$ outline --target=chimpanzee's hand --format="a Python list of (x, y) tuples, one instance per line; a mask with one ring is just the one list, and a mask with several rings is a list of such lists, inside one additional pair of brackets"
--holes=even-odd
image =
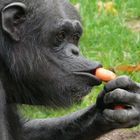
[[(140, 121), (140, 86), (139, 84), (134, 82), (129, 78), (126, 76), (121, 76), (116, 79), (109, 82), (105, 85), (104, 89), (98, 97), (96, 104), (96, 107), (98, 111), (98, 114), (96, 118), (96, 125), (101, 126), (102, 124), (103, 128), (101, 129), (105, 130), (107, 129), (110, 130), (116, 128), (121, 128), (132, 127), (138, 125)], [(123, 105), (124, 107), (124, 109), (115, 109), (116, 104), (117, 105)]]

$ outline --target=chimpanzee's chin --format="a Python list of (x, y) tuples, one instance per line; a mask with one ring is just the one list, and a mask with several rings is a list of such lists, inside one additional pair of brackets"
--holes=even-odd
[(75, 94), (74, 98), (73, 99), (73, 103), (81, 103), (83, 101), (84, 97), (88, 95), (91, 91), (93, 87), (87, 86), (87, 87), (80, 91), (76, 93)]
[[(51, 107), (55, 108), (53, 109), (57, 108), (55, 109), (60, 108), (68, 108), (75, 104), (80, 104), (83, 100), (85, 96), (89, 94), (92, 88), (93, 87), (86, 87), (88, 88), (84, 88), (80, 90), (78, 90), (74, 92), (70, 91), (64, 91), (64, 92), (60, 94), (60, 92), (56, 93), (57, 95), (55, 95), (56, 97), (59, 93), (58, 99), (57, 97), (56, 99), (52, 101)], [(68, 96), (65, 96), (66, 95)]]

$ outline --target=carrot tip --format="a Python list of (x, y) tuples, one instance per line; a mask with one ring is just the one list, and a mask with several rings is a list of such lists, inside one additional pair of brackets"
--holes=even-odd
[(114, 74), (112, 71), (107, 70), (103, 68), (98, 68), (95, 73), (95, 76), (101, 80), (107, 82), (116, 78), (115, 72)]

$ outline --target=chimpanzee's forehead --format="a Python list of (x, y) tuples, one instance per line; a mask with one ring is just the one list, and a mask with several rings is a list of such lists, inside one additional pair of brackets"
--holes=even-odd
[[(68, 29), (74, 30), (77, 29), (81, 32), (82, 32), (82, 29), (80, 21), (80, 17), (77, 11), (74, 6), (70, 4), (67, 0), (42, 0), (43, 3), (40, 5), (43, 6), (43, 10), (38, 9), (40, 13), (39, 16), (38, 16), (38, 12), (36, 16), (39, 17), (39, 19), (43, 19), (42, 30), (45, 31), (49, 32), (57, 31), (61, 29), (63, 29), (62, 30), (67, 28)], [(34, 10), (36, 10), (35, 8)]]
[(46, 14), (46, 15), (48, 18), (49, 19), (53, 18), (54, 19), (69, 19), (76, 20), (80, 20), (79, 14), (78, 13), (74, 6), (69, 3), (68, 0), (43, 0), (45, 1), (44, 6)]

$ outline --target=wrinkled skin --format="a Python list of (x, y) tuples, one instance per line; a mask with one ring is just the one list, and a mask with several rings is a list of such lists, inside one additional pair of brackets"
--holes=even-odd
[[(16, 0), (6, 0), (8, 1), (1, 0), (0, 4), (1, 14), (1, 25), (0, 34), (1, 38), (0, 43), (0, 125), (0, 140), (79, 140), (92, 140), (114, 129), (130, 127), (138, 125), (140, 117), (140, 86), (125, 76), (120, 77), (107, 83), (98, 98), (96, 104), (67, 116), (50, 119), (38, 119), (25, 122), (20, 120), (16, 106), (18, 104), (22, 104), (39, 105), (55, 107), (65, 107), (69, 106), (75, 102), (80, 101), (84, 96), (88, 94), (93, 87), (101, 84), (101, 81), (95, 77), (94, 72), (97, 68), (103, 66), (98, 62), (94, 61), (92, 62), (88, 60), (80, 54), (78, 46), (79, 40), (82, 34), (82, 27), (79, 15), (78, 14), (74, 7), (64, 0)], [(126, 107), (121, 110), (114, 110), (114, 106), (118, 104), (122, 104)]]

